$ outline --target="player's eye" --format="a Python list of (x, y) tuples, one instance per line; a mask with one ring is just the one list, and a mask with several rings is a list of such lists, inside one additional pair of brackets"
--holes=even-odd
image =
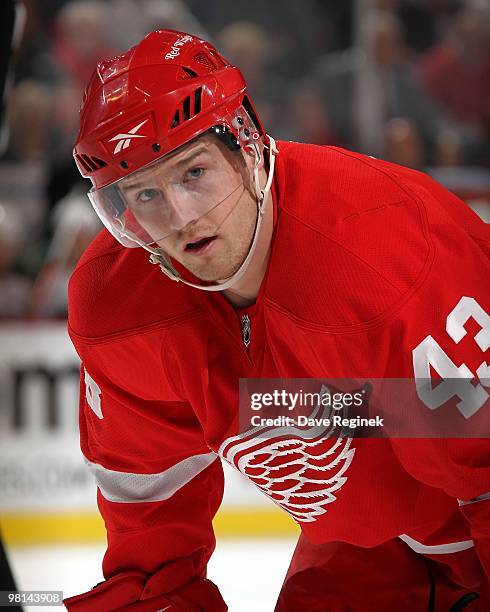
[(193, 180), (201, 178), (205, 171), (204, 168), (200, 167), (196, 167), (189, 169), (186, 173), (187, 177)]
[(159, 191), (156, 189), (145, 189), (137, 193), (136, 200), (136, 201), (141, 204), (141, 203), (145, 203), (153, 201), (157, 199), (159, 195)]

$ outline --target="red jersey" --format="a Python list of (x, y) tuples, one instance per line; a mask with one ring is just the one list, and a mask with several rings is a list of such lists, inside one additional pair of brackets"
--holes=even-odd
[[(141, 249), (124, 249), (104, 230), (88, 249), (71, 278), (69, 293), (69, 332), (83, 363), (80, 408), (81, 447), (87, 463), (97, 477), (99, 507), (106, 524), (109, 545), (102, 566), (107, 579), (132, 569), (150, 575), (182, 558), (192, 560), (194, 576), (202, 576), (215, 544), (211, 521), (219, 506), (224, 486), (220, 458), (230, 462), (297, 521), (308, 541), (317, 546), (339, 541), (358, 547), (373, 548), (400, 536), (417, 553), (440, 555), (451, 566), (450, 554), (464, 551), (474, 557), (469, 566), (453, 568), (453, 578), (466, 589), (474, 589), (482, 582), (481, 563), (490, 575), (490, 446), (487, 440), (425, 440), (353, 439), (325, 440), (322, 453), (298, 439), (294, 449), (303, 474), (310, 470), (308, 483), (286, 461), (288, 448), (279, 437), (267, 440), (238, 433), (238, 386), (240, 378), (352, 378), (373, 377), (414, 378), (414, 367), (428, 372), (442, 363), (442, 374), (466, 367), (482, 401), (478, 411), (489, 410), (488, 368), (484, 359), (490, 343), (489, 228), (460, 201), (423, 174), (336, 148), (280, 142), (273, 187), (275, 218), (271, 258), (255, 305), (246, 311), (248, 321), (219, 293), (202, 292), (172, 281), (148, 263), (148, 255)], [(297, 482), (294, 488), (280, 488), (287, 474)], [(313, 497), (304, 488), (317, 478)]]

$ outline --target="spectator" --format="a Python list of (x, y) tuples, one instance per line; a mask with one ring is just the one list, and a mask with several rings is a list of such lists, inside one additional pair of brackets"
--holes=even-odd
[(68, 280), (78, 260), (93, 239), (101, 229), (101, 225), (95, 213), (87, 203), (84, 191), (86, 185), (78, 183), (68, 195), (59, 202), (53, 213), (54, 234), (43, 265), (37, 277), (34, 285), (31, 303), (30, 314), (37, 316), (50, 317), (65, 317), (67, 313), (67, 286)]
[(218, 46), (225, 57), (235, 65), (239, 65), (248, 84), (248, 89), (255, 102), (258, 112), (264, 122), (273, 130), (278, 120), (279, 109), (284, 100), (284, 84), (281, 78), (270, 70), (268, 61), (272, 54), (268, 35), (264, 28), (255, 23), (246, 21), (238, 21), (225, 26), (218, 36)]
[(389, 121), (386, 125), (384, 131), (384, 156), (388, 161), (408, 167), (416, 169), (422, 170), (424, 158), (423, 146), (418, 129), (413, 120), (396, 118)]
[(79, 179), (72, 157), (71, 150), (78, 128), (78, 112), (82, 100), (84, 88), (99, 60), (116, 53), (116, 47), (111, 36), (115, 30), (111, 27), (112, 17), (111, 6), (95, 0), (74, 0), (61, 7), (55, 18), (55, 38), (51, 48), (51, 58), (57, 72), (58, 79), (54, 89), (54, 121), (50, 124), (49, 147), (46, 153), (47, 172), (46, 185), (46, 199), (48, 206), (46, 221), (44, 229), (44, 240), (49, 243), (51, 236), (48, 225), (49, 215), (59, 200), (65, 196)]
[(287, 113), (281, 113), (282, 121), (275, 132), (278, 138), (284, 138), (299, 142), (307, 142), (320, 145), (324, 144), (337, 145), (337, 141), (327, 110), (322, 98), (314, 86), (302, 80), (289, 97)]
[(98, 61), (116, 54), (116, 50), (110, 36), (111, 29), (110, 25), (111, 17), (109, 9), (105, 4), (92, 0), (76, 0), (65, 5), (59, 12), (56, 19), (56, 30), (52, 53), (61, 76), (68, 80), (78, 84), (82, 90), (95, 68)]
[(47, 215), (44, 231), (44, 238), (49, 240), (51, 236), (48, 225), (51, 212), (60, 199), (67, 195), (74, 185), (80, 181), (79, 175), (71, 153), (72, 144), (77, 134), (77, 125), (82, 92), (79, 86), (74, 81), (67, 81), (57, 85), (53, 113), (55, 119), (50, 126), (49, 152), (46, 156), (47, 168), (45, 188), (45, 198), (47, 205)]
[[(115, 42), (119, 48), (126, 49), (134, 45), (147, 34), (156, 29), (168, 28), (188, 32), (197, 36), (208, 36), (201, 24), (188, 8), (186, 3), (181, 0), (110, 0), (111, 19), (114, 25), (112, 32)], [(127, 24), (131, 24), (130, 29)]]
[(16, 85), (12, 92), (8, 106), (10, 138), (9, 146), (6, 154), (9, 159), (24, 162), (41, 161), (45, 159), (45, 155), (48, 145), (50, 127), (53, 123), (53, 115), (54, 101), (52, 89), (45, 83), (31, 79), (26, 79)]
[(412, 129), (418, 131), (425, 147), (429, 147), (429, 151), (435, 147), (438, 133), (451, 125), (449, 120), (443, 116), (429, 97), (425, 95), (412, 67), (405, 59), (405, 50), (401, 23), (396, 16), (388, 12), (375, 11), (363, 21), (361, 39), (363, 43), (362, 47), (354, 47), (344, 52), (327, 55), (318, 62), (316, 72), (334, 128), (340, 141), (346, 146), (374, 155), (383, 155), (385, 123), (394, 118), (404, 118), (411, 121)]
[(252, 21), (263, 29), (266, 33), (270, 53), (268, 67), (274, 66), (274, 70), (269, 72), (271, 77), (279, 73), (281, 77), (296, 78), (303, 76), (310, 67), (315, 54), (318, 22), (319, 18), (313, 0), (267, 0), (249, 0), (245, 3), (233, 2), (226, 0), (186, 0), (186, 3), (211, 34), (217, 39), (221, 31), (229, 25), (237, 22)]
[(11, 206), (0, 204), (0, 318), (25, 316), (30, 294), (30, 283), (27, 277), (20, 273), (16, 266), (22, 244), (21, 227), (20, 219)]
[(481, 10), (473, 8), (466, 8), (457, 14), (445, 40), (428, 52), (421, 60), (419, 66), (421, 78), (427, 90), (439, 104), (480, 141), (481, 148), (485, 147), (490, 134), (490, 41), (489, 10)]
[(435, 166), (444, 167), (457, 167), (463, 165), (463, 157), (460, 137), (454, 130), (448, 129), (441, 132), (438, 137), (435, 161)]

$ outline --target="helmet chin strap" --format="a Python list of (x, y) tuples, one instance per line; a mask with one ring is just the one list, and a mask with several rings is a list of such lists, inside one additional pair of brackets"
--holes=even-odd
[(257, 218), (252, 242), (247, 255), (241, 265), (230, 277), (226, 278), (223, 282), (205, 286), (192, 283), (182, 278), (178, 272), (171, 263), (170, 259), (163, 249), (151, 247), (140, 240), (135, 236), (126, 236), (130, 238), (151, 254), (149, 259), (151, 263), (159, 265), (163, 273), (169, 278), (177, 282), (181, 282), (188, 286), (206, 291), (222, 291), (231, 287), (237, 283), (245, 273), (255, 252), (258, 241), (261, 226), (264, 213), (272, 183), (275, 166), (275, 157), (278, 152), (275, 141), (272, 137), (268, 136), (269, 143), (267, 147), (269, 150), (269, 170), (266, 184), (262, 190), (260, 186), (259, 170), (262, 159), (262, 155), (258, 146), (254, 143), (251, 144), (254, 150), (255, 162), (253, 173), (257, 207)]

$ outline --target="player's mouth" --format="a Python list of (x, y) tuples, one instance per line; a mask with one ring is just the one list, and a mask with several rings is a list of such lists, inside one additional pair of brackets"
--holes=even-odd
[(212, 246), (217, 238), (217, 236), (211, 236), (207, 237), (199, 238), (191, 242), (187, 242), (184, 249), (186, 253), (190, 253), (194, 255), (202, 255), (210, 250)]

